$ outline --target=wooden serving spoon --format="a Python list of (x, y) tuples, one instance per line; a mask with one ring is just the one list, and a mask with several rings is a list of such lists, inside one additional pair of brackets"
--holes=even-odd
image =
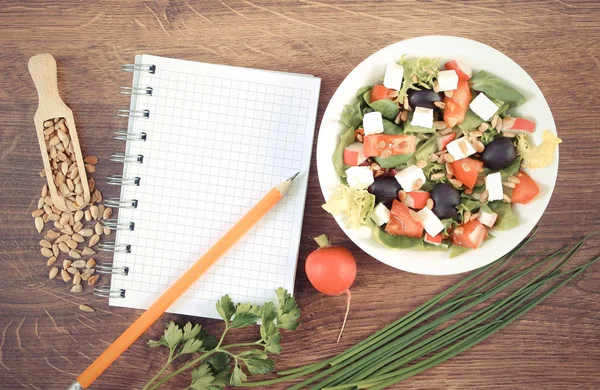
[[(61, 99), (58, 91), (57, 78), (57, 66), (54, 57), (49, 54), (39, 54), (29, 58), (28, 68), (36, 87), (39, 98), (38, 108), (34, 116), (34, 120), (49, 190), (53, 204), (62, 211), (75, 211), (82, 208), (90, 202), (90, 194), (85, 167), (78, 138), (72, 111)], [(75, 156), (77, 167), (81, 181), (83, 204), (79, 204), (68, 199), (60, 194), (54, 181), (54, 177), (51, 166), (49, 153), (50, 149), (46, 144), (44, 136), (44, 122), (56, 118), (64, 118), (70, 139), (73, 146), (73, 153), (71, 157)]]

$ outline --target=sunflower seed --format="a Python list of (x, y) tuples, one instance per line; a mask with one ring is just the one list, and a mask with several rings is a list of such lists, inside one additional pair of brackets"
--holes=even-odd
[(67, 272), (71, 274), (74, 274), (78, 272), (77, 268), (71, 265), (71, 266), (67, 268)]
[(479, 201), (483, 203), (486, 202), (488, 200), (489, 194), (488, 190), (485, 190), (481, 193)]
[(84, 216), (84, 212), (81, 210), (77, 210), (74, 215), (74, 221), (77, 222), (81, 221), (81, 220)]
[(84, 160), (85, 163), (94, 165), (98, 163), (98, 158), (96, 156), (90, 155), (85, 157)]
[(89, 209), (84, 212), (84, 216), (86, 221), (91, 221), (91, 219), (92, 219), (90, 210)]
[(71, 265), (72, 267), (81, 268), (85, 267), (86, 263), (86, 260), (84, 260), (80, 259), (80, 260), (73, 261)]
[(79, 234), (76, 233), (72, 235), (72, 240), (78, 243), (83, 243), (85, 240), (85, 238)]
[(448, 135), (454, 131), (450, 128), (445, 128), (447, 129), (442, 130), (439, 134), (443, 136), (446, 135)]
[(42, 233), (41, 232), (44, 226), (44, 223), (43, 218), (38, 216), (39, 217), (35, 217), (35, 226), (38, 233)]
[(445, 166), (447, 174), (451, 177), (450, 178), (454, 175), (454, 173), (453, 169), (452, 164), (448, 163), (446, 163)]
[(398, 198), (402, 201), (404, 201), (405, 200), (407, 196), (407, 192), (403, 190), (400, 190), (398, 193)]
[(54, 124), (54, 122), (51, 118), (50, 120), (47, 120), (43, 122), (43, 124), (44, 128), (48, 128), (52, 126), (53, 128)]
[(445, 103), (440, 101), (436, 101), (435, 103), (434, 101), (434, 105), (442, 110), (446, 109), (445, 108)]
[(474, 213), (473, 215), (472, 213), (470, 220), (477, 220), (480, 216), (482, 214), (478, 213)]
[(82, 280), (80, 272), (77, 270), (73, 275), (73, 284), (76, 285), (80, 285)]
[(412, 186), (412, 190), (415, 191), (419, 190), (423, 185), (424, 183), (422, 179), (419, 179), (415, 181)]
[(432, 174), (430, 177), (431, 180), (436, 181), (441, 179), (446, 176), (445, 175), (443, 172), (439, 172), (439, 173)]
[(422, 169), (423, 168), (427, 165), (427, 161), (423, 160), (418, 160), (416, 164), (416, 166)]
[(508, 181), (504, 182), (503, 181), (502, 185), (507, 188), (513, 188), (513, 190), (516, 186), (516, 184)]
[(485, 145), (481, 142), (478, 140), (474, 140), (472, 143), (473, 148), (475, 149), (477, 153), (483, 153), (485, 149)]
[(428, 207), (431, 211), (434, 207), (434, 202), (432, 198), (429, 198), (427, 201), (427, 209)]
[(482, 123), (478, 126), (478, 130), (482, 132), (485, 132), (489, 127), (488, 123), (484, 122)]
[(408, 96), (404, 96), (403, 103), (403, 108), (407, 111), (412, 111), (412, 109), (409, 103)]
[(464, 230), (464, 229), (460, 226), (455, 229), (454, 230), (454, 234), (458, 235), (463, 234)]
[(466, 163), (465, 162), (461, 163), (461, 168), (466, 172), (470, 172), (471, 170), (470, 166)]
[[(111, 233), (111, 229), (107, 227), (104, 227), (103, 230), (104, 235), (110, 235)], [(384, 173), (384, 171), (378, 171), (380, 172)]]
[(63, 241), (62, 240), (59, 244), (58, 242), (58, 246), (61, 252), (68, 253), (70, 250), (69, 246)]
[(513, 183), (518, 184), (520, 183), (520, 179), (519, 179), (515, 176), (509, 176), (507, 179), (507, 181)]
[(40, 240), (39, 244), (41, 247), (50, 248), (52, 247), (52, 244), (48, 241), (44, 239), (43, 239), (41, 240)]
[(95, 269), (85, 269), (81, 275), (82, 280), (86, 281), (95, 273)]
[(402, 122), (406, 122), (408, 119), (408, 111), (403, 111), (401, 114), (401, 118)]
[(100, 275), (92, 275), (88, 280), (88, 284), (92, 287), (96, 285), (97, 284), (100, 277)]
[(77, 249), (78, 243), (74, 240), (71, 239), (66, 242), (69, 248), (73, 249)]
[(49, 272), (49, 278), (50, 280), (54, 279), (57, 275), (59, 271), (60, 270), (56, 267), (52, 267)]
[(52, 230), (48, 230), (50, 231), (47, 231), (44, 237), (47, 239), (53, 240), (61, 236), (60, 235), (60, 234)]
[(93, 247), (94, 246), (99, 242), (100, 238), (100, 236), (96, 234), (93, 234), (89, 240), (89, 247)]
[(94, 250), (88, 247), (85, 247), (82, 251), (82, 255), (86, 256), (88, 255), (92, 255), (96, 253)]
[(471, 212), (470, 211), (466, 211), (463, 215), (463, 223), (464, 223), (470, 220), (471, 216)]
[(512, 201), (512, 200), (508, 195), (504, 194), (503, 197), (504, 202), (509, 203), (513, 202)]
[(439, 84), (437, 80), (435, 81), (434, 82), (433, 87), (433, 91), (437, 93), (439, 92)]
[(69, 282), (71, 280), (71, 276), (65, 269), (61, 270), (61, 276), (64, 282)]
[(80, 253), (75, 250), (70, 250), (68, 253), (69, 256), (75, 259), (80, 259), (81, 257)]
[(49, 258), (53, 256), (53, 254), (52, 250), (48, 248), (42, 247), (41, 250), (41, 254), (45, 257)]
[[(447, 153), (443, 155), (444, 157), (445, 162), (451, 163), (455, 161), (454, 157), (451, 154)], [(459, 145), (466, 148), (463, 143), (460, 143)], [(467, 154), (469, 153), (464, 153)]]
[(85, 228), (78, 231), (78, 232), (81, 236), (86, 237), (91, 237), (94, 233), (93, 229), (89, 228)]
[(94, 312), (95, 310), (89, 306), (84, 304), (80, 304), (79, 307), (80, 310), (86, 312)]
[(499, 119), (498, 115), (494, 115), (491, 121), (491, 124), (492, 128), (496, 128), (497, 125), (500, 118)]
[(85, 265), (86, 268), (89, 269), (90, 269), (96, 266), (96, 262), (95, 259), (91, 258), (89, 259), (88, 259)]
[(63, 265), (62, 263), (63, 269), (67, 270), (65, 269), (67, 269), (71, 266), (72, 262), (71, 260), (66, 259), (64, 260), (63, 261)]
[(458, 188), (462, 186), (463, 184), (460, 180), (456, 179), (449, 179), (450, 183), (455, 187)]
[[(81, 284), (81, 277), (79, 277), (78, 283), (74, 284), (72, 287), (70, 291), (70, 292), (75, 293), (79, 293), (83, 291), (83, 288)], [(74, 283), (75, 283), (75, 277), (74, 279)], [(78, 273), (77, 275), (79, 275)]]

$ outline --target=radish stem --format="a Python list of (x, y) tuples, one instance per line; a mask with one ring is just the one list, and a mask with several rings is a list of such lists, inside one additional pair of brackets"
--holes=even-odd
[(326, 234), (322, 234), (318, 236), (314, 238), (314, 239), (321, 249), (322, 248), (330, 246), (330, 242)]
[(347, 306), (345, 315), (341, 329), (337, 339), (337, 342), (338, 344), (340, 340), (344, 329), (349, 312), (351, 300), (351, 295), (349, 290), (350, 289), (346, 290), (347, 298)]

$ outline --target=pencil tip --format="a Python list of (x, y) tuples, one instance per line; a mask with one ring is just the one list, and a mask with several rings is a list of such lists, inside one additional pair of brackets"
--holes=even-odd
[(292, 176), (288, 179), (288, 181), (292, 181), (298, 176), (300, 172), (298, 172)]

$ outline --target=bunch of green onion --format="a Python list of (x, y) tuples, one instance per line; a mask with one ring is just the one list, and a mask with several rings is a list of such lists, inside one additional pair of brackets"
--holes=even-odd
[[(535, 232), (506, 255), (494, 262), (473, 272), (457, 283), (383, 329), (336, 356), (311, 364), (280, 372), (278, 378), (256, 382), (246, 382), (242, 386), (265, 386), (304, 377), (308, 378), (290, 387), (291, 390), (304, 388), (333, 390), (350, 389), (382, 389), (418, 374), (451, 358), (480, 342), (503, 328), (529, 311), (558, 289), (585, 271), (600, 258), (596, 257), (582, 265), (564, 271), (565, 266), (579, 250), (589, 236), (572, 245), (551, 252), (545, 251), (536, 254), (511, 267), (505, 266), (525, 245), (534, 239)], [(524, 277), (526, 282), (507, 295), (500, 298), (496, 297), (498, 293), (514, 285)], [(456, 317), (476, 307), (467, 316)]]

